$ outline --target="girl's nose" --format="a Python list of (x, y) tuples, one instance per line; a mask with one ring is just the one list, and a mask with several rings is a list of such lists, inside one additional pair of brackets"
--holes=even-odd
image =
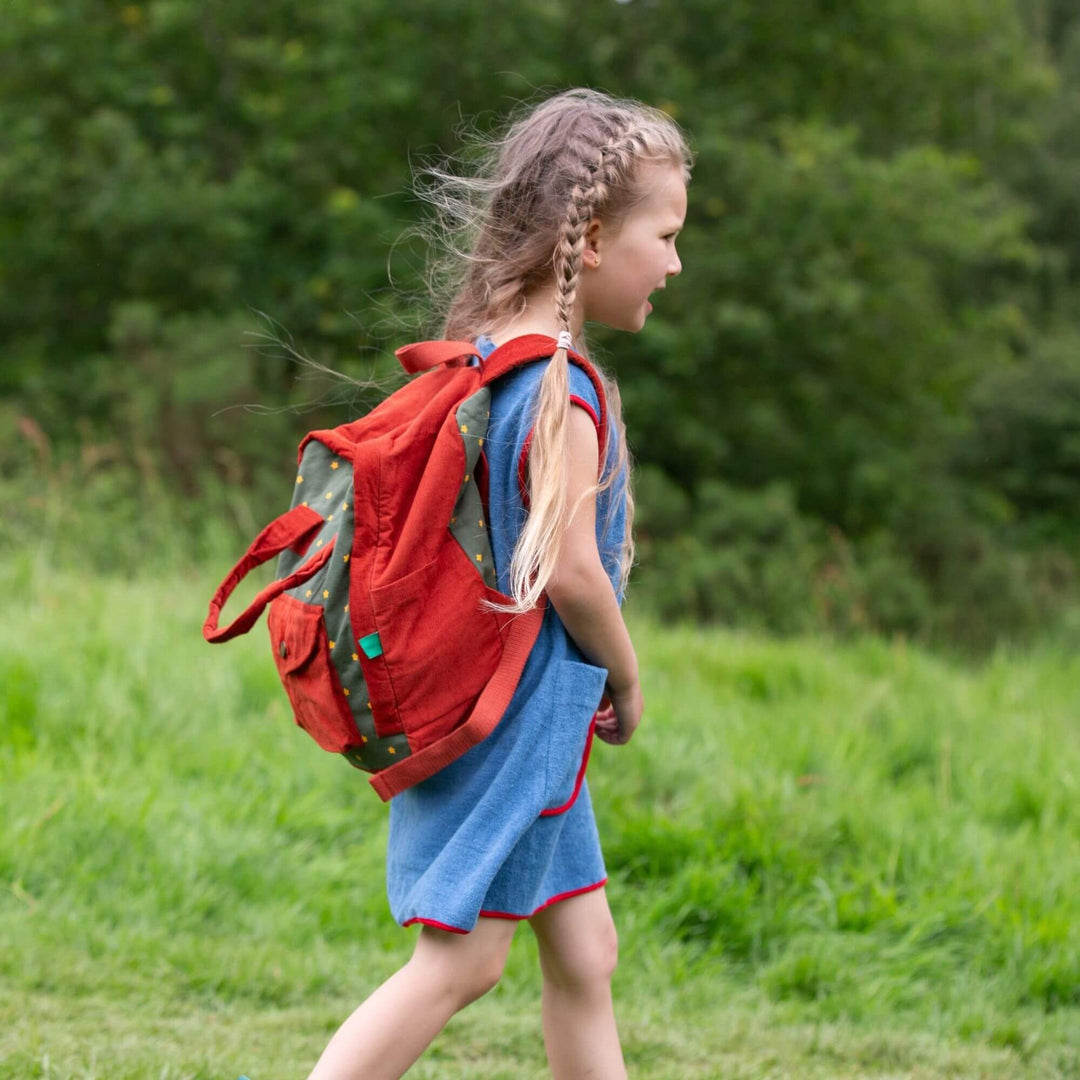
[(681, 273), (682, 265), (678, 253), (673, 251), (673, 260), (669, 266), (668, 273), (669, 276), (675, 276)]

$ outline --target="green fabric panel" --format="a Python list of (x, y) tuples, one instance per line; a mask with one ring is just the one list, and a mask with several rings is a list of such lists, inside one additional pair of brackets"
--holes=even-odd
[(343, 755), (352, 766), (367, 772), (375, 772), (395, 764), (407, 758), (410, 753), (406, 737), (400, 734), (379, 739), (373, 735), (367, 736), (362, 746), (345, 751)]
[(458, 430), (463, 442), (466, 462), (465, 474), (468, 478), (463, 484), (449, 526), (451, 532), (487, 585), (496, 588), (496, 577), (488, 524), (484, 519), (482, 499), (478, 485), (474, 482), (474, 472), (488, 428), (491, 397), (489, 388), (484, 387), (461, 403), (456, 412)]
[(322, 514), (332, 515), (304, 557), (288, 550), (279, 558), (278, 577), (290, 573), (316, 549), (319, 539), (326, 543), (336, 536), (334, 554), (320, 573), (289, 593), (303, 602), (323, 606), (331, 659), (360, 734), (361, 744), (344, 755), (351, 764), (365, 771), (374, 772), (407, 758), (411, 752), (404, 735), (380, 740), (376, 735), (360, 658), (361, 649), (353, 634), (349, 606), (349, 572), (354, 530), (352, 499), (353, 475), (351, 463), (335, 454), (320, 442), (313, 440), (305, 447), (291, 505), (307, 504)]
[[(287, 548), (278, 558), (277, 577), (283, 577), (293, 572), (308, 558), (337, 537), (335, 556), (322, 573), (303, 585), (290, 591), (290, 595), (304, 602), (317, 603), (326, 586), (324, 578), (335, 576), (329, 570), (338, 560), (338, 552), (348, 553), (352, 543), (351, 512), (353, 477), (351, 462), (339, 457), (321, 443), (312, 440), (305, 448), (295, 484), (290, 509), (304, 504), (328, 519), (303, 556)], [(347, 516), (349, 525), (348, 536), (339, 535)]]

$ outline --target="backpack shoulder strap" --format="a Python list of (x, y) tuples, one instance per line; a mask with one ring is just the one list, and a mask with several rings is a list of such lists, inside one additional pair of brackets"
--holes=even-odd
[[(556, 338), (541, 334), (530, 334), (514, 338), (493, 350), (486, 360), (482, 360), (482, 385), (488, 384), (514, 368), (528, 362), (553, 356), (557, 348)], [(602, 380), (593, 365), (582, 356), (571, 349), (567, 353), (569, 361), (583, 370), (589, 377), (596, 391), (600, 407), (598, 430), (601, 469), (605, 460), (608, 425), (608, 415), (606, 397)]]
[[(404, 346), (395, 351), (395, 355), (407, 372), (414, 373), (431, 369), (443, 365), (447, 368), (467, 366), (467, 358), (476, 357), (480, 364), (472, 371), (479, 371), (479, 384), (484, 387), (519, 365), (553, 356), (557, 349), (556, 338), (542, 334), (526, 334), (514, 338), (497, 347), (484, 359), (472, 343), (461, 341), (423, 341)], [(586, 373), (592, 382), (599, 402), (598, 433), (601, 464), (605, 461), (608, 427), (607, 405), (603, 382), (594, 367), (584, 357), (572, 350), (568, 350), (568, 359)]]

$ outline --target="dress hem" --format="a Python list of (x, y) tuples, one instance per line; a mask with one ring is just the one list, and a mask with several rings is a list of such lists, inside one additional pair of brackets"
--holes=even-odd
[[(531, 918), (540, 912), (560, 901), (603, 887), (607, 882), (606, 876), (600, 881), (555, 895), (528, 914), (520, 914), (481, 909), (478, 917), (497, 918), (512, 920), (523, 920)], [(472, 931), (435, 920), (414, 916), (401, 924), (403, 928), (417, 923), (438, 929), (459, 934), (467, 934)]]

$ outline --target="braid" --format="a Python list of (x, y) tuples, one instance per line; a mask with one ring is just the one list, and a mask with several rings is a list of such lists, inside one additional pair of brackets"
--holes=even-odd
[(571, 189), (569, 202), (561, 224), (553, 255), (556, 288), (555, 299), (556, 315), (560, 328), (570, 330), (571, 314), (576, 298), (577, 281), (580, 275), (581, 259), (585, 243), (585, 233), (592, 214), (593, 198), (593, 187), (575, 183)]
[(585, 242), (584, 238), (589, 221), (608, 201), (610, 190), (623, 182), (633, 169), (636, 154), (644, 148), (644, 140), (634, 128), (628, 126), (609, 135), (609, 141), (600, 147), (570, 147), (577, 173), (570, 191), (570, 197), (555, 246), (553, 256), (556, 287), (555, 303), (557, 320), (561, 328), (569, 330)]

